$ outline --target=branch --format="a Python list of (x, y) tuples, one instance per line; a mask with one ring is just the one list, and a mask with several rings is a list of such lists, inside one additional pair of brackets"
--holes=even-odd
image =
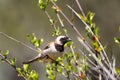
[(55, 25), (55, 23), (52, 19), (48, 12), (45, 10), (45, 14), (46, 14), (50, 22), (56, 31), (56, 29), (57, 29)]
[(90, 25), (89, 25), (84, 21), (83, 21), (78, 13), (72, 8), (68, 5), (66, 6), (70, 9), (74, 12), (74, 13), (83, 23), (90, 31), (93, 36), (94, 36), (96, 40), (99, 44), (101, 49), (102, 49), (103, 53), (103, 54), (102, 53), (100, 50), (100, 54), (102, 55), (104, 54), (104, 56), (102, 56), (102, 58), (103, 61), (105, 58), (110, 65), (110, 62), (104, 49), (103, 46), (99, 40), (93, 32), (90, 27)]
[(16, 66), (15, 65), (11, 65), (13, 64), (9, 61), (11, 60), (8, 60), (6, 56), (5, 56), (0, 53), (0, 57), (3, 59), (0, 59), (4, 61), (16, 70)]
[[(67, 21), (71, 26), (73, 29), (84, 42), (93, 52), (94, 50), (93, 49), (87, 42), (77, 29), (75, 26), (68, 18), (63, 12), (61, 9), (60, 11), (59, 11), (62, 15)], [(54, 1), (51, 1), (54, 6), (57, 7), (58, 7), (55, 3)]]
[(83, 45), (86, 49), (92, 56), (95, 61), (97, 61), (97, 62), (101, 69), (103, 69), (112, 80), (116, 80), (115, 76), (113, 76), (107, 68), (103, 65), (101, 61), (99, 61), (99, 59), (94, 55), (96, 54), (92, 52), (89, 47), (85, 45), (83, 41), (78, 37), (79, 42)]
[(31, 47), (20, 41), (6, 34), (2, 32), (0, 32), (0, 34), (16, 42), (32, 50), (38, 53), (39, 51)]
[(84, 12), (78, 0), (75, 0), (79, 8), (79, 9), (84, 17), (86, 17)]

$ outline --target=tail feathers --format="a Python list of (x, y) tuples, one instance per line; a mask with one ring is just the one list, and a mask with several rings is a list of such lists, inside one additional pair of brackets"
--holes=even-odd
[(37, 56), (34, 58), (27, 61), (23, 62), (23, 64), (29, 64), (40, 59), (44, 59), (45, 58), (45, 54), (44, 56)]

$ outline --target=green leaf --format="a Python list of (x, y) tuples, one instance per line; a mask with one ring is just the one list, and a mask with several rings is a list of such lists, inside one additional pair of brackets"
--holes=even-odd
[(79, 13), (77, 13), (78, 17), (84, 21), (86, 22), (87, 20), (87, 18), (83, 16)]
[(115, 43), (118, 43), (116, 44), (120, 45), (120, 39), (115, 37), (114, 39)]
[(43, 43), (44, 39), (43, 41), (43, 38), (39, 39), (38, 42), (39, 46)]
[(120, 70), (116, 68), (115, 67), (114, 71), (120, 78)]
[(46, 4), (42, 1), (44, 0), (39, 0), (39, 4), (38, 4), (40, 8), (40, 9), (45, 10), (46, 8)]
[(91, 24), (95, 15), (95, 13), (89, 12), (88, 13), (86, 16), (87, 20), (87, 23)]
[(35, 34), (33, 32), (31, 39), (31, 43), (35, 44), (35, 43), (37, 40), (37, 38)]
[(33, 32), (32, 36), (28, 34), (26, 36), (29, 41), (30, 41), (33, 45), (36, 40), (37, 39), (34, 33)]
[(63, 58), (62, 57), (58, 57), (56, 60), (56, 61), (61, 62), (63, 61)]
[(66, 66), (65, 64), (65, 68), (68, 70), (66, 71), (72, 71), (73, 69), (73, 68), (71, 64), (67, 64)]
[(52, 75), (53, 73), (54, 72), (50, 69), (47, 69), (47, 74)]
[(38, 5), (39, 6), (41, 10), (45, 10), (50, 1), (51, 0), (39, 0)]
[(54, 31), (52, 32), (52, 36), (58, 36), (62, 34), (62, 32), (61, 32), (59, 27)]
[(53, 25), (55, 22), (53, 19), (49, 19), (50, 23)]
[(53, 80), (55, 80), (56, 76), (53, 74), (51, 75), (47, 75), (48, 79)]
[(67, 34), (68, 33), (67, 30), (68, 29), (64, 29), (64, 33)]
[(57, 71), (58, 73), (62, 73), (62, 66), (57, 66)]
[(34, 70), (33, 69), (30, 73), (29, 78), (29, 80), (39, 80), (39, 76), (37, 72)]
[(10, 57), (11, 65), (14, 65), (15, 67), (16, 62), (16, 58), (11, 58)]
[(23, 71), (28, 72), (30, 69), (30, 65), (28, 64), (23, 64)]
[(29, 41), (31, 38), (29, 34), (26, 35), (26, 36)]
[(8, 56), (9, 52), (9, 50), (5, 50), (7, 51), (3, 54), (6, 58)]
[(76, 59), (79, 59), (80, 57), (79, 53), (75, 53)]
[(16, 70), (20, 76), (21, 73), (21, 68), (16, 68)]
[(73, 43), (74, 42), (67, 42), (67, 44), (66, 42), (64, 46), (66, 47), (70, 47)]
[(55, 12), (56, 13), (60, 12), (62, 10), (57, 6), (52, 6), (52, 8)]
[(38, 40), (36, 36), (33, 32), (32, 36), (28, 34), (27, 35), (28, 40), (37, 48), (39, 48), (43, 42), (43, 38), (39, 39)]
[(47, 77), (51, 80), (55, 80), (57, 74), (54, 73), (57, 71), (57, 65), (54, 63), (49, 63), (51, 64), (47, 64), (46, 67)]
[(9, 50), (7, 50), (5, 54), (8, 55), (9, 54)]
[(82, 69), (84, 71), (90, 70), (89, 69), (89, 68), (88, 64), (83, 64)]

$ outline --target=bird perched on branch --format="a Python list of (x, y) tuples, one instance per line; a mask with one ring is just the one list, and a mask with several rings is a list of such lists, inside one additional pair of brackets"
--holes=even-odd
[(53, 42), (47, 43), (49, 44), (45, 47), (43, 51), (39, 53), (36, 57), (25, 62), (22, 63), (27, 64), (28, 64), (38, 60), (42, 60), (47, 62), (57, 59), (57, 58), (62, 56), (64, 51), (64, 44), (72, 40), (67, 36), (58, 36)]

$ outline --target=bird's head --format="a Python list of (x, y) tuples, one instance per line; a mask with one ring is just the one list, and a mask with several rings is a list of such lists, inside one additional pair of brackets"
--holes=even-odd
[(70, 37), (66, 36), (58, 36), (55, 40), (56, 43), (62, 45), (63, 45), (68, 42), (71, 41)]

